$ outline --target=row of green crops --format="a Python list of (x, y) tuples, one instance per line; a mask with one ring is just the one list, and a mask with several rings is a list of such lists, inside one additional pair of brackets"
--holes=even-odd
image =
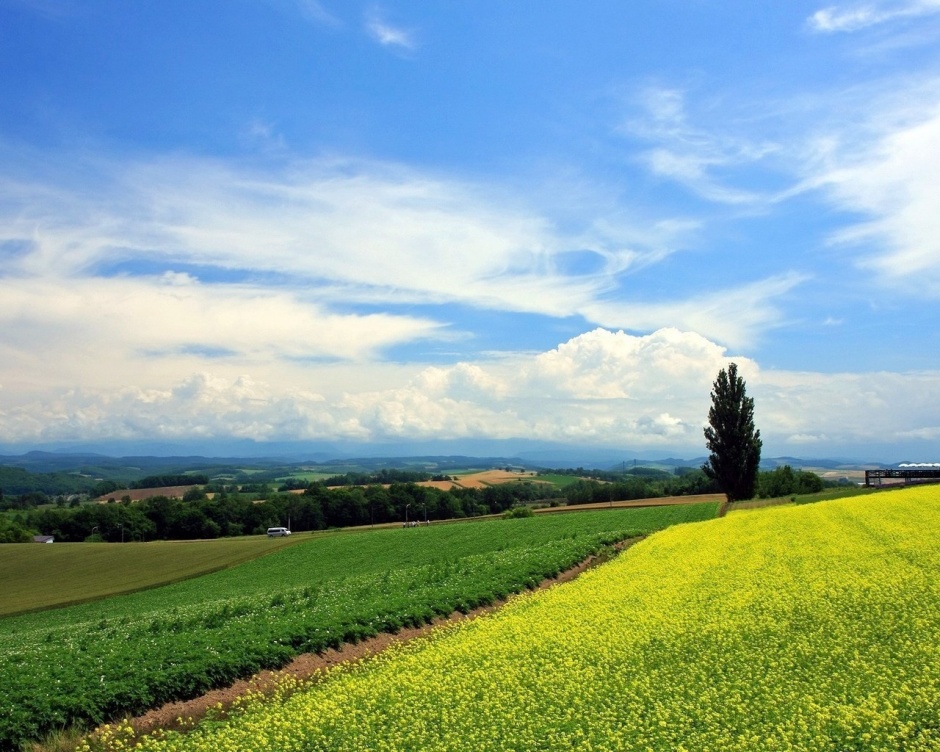
[(920, 488), (805, 507), (782, 507), (740, 513), (702, 524), (678, 526), (652, 536), (611, 562), (566, 585), (519, 597), (495, 615), (454, 627), (363, 664), (332, 671), (325, 679), (273, 702), (252, 701), (229, 721), (205, 725), (184, 736), (173, 731), (138, 743), (144, 752), (286, 752), (290, 750), (664, 750), (674, 751), (833, 750), (939, 750), (940, 741), (940, 490)]
[(261, 669), (281, 666), (295, 655), (430, 621), (435, 616), (471, 608), (537, 584), (612, 542), (685, 521), (714, 517), (716, 504), (611, 511), (340, 534), (320, 537), (231, 569), (158, 589), (73, 607), (0, 620), (0, 749), (6, 749), (57, 728), (98, 723), (174, 700), (192, 697)]

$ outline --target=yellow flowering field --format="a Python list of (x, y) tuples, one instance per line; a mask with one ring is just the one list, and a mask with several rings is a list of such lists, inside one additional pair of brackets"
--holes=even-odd
[[(232, 719), (137, 743), (148, 752), (222, 752), (326, 750), (660, 750), (664, 751), (847, 750), (940, 750), (940, 487), (920, 487), (820, 504), (739, 512), (714, 521), (676, 526), (656, 534), (575, 582), (515, 598), (505, 609), (352, 667), (340, 668), (300, 691), (268, 701), (249, 700)], [(124, 737), (119, 727), (86, 748), (122, 749)]]

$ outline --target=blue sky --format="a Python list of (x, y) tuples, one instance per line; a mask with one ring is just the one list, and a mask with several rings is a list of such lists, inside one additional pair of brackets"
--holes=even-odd
[(940, 0), (813, 2), (441, 2), (0, 0), (0, 444), (21, 447), (108, 441), (299, 441), (396, 446), (538, 441), (656, 455), (700, 456), (711, 385), (719, 369), (735, 360), (748, 382), (767, 455), (934, 461), (940, 432)]

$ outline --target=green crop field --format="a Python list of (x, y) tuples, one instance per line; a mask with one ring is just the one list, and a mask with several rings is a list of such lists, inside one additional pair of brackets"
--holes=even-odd
[(316, 471), (298, 471), (277, 479), (281, 481), (289, 479), (296, 479), (304, 481), (308, 483), (318, 481), (322, 481), (336, 474), (330, 472)]
[(715, 517), (716, 503), (633, 510), (612, 510), (535, 518), (321, 535), (233, 568), (159, 588), (69, 607), (0, 619), (0, 748), (7, 749), (58, 728), (98, 723), (171, 700), (191, 697), (263, 668), (281, 666), (298, 653), (320, 650), (406, 625), (417, 625), (456, 610), (467, 610), (524, 589), (571, 566), (606, 545), (678, 523)]
[(798, 504), (804, 504), (858, 496), (864, 496), (897, 490), (884, 487), (841, 486), (835, 488), (825, 489), (821, 492), (796, 496), (795, 501)]
[(300, 541), (297, 536), (272, 539), (253, 537), (212, 540), (117, 544), (99, 543), (84, 543), (41, 545), (4, 545), (0, 549), (0, 617), (28, 611), (68, 605), (163, 585), (239, 564)]
[(583, 480), (577, 476), (553, 473), (540, 473), (535, 480), (537, 480), (550, 483), (561, 489)]
[[(761, 509), (656, 533), (612, 561), (565, 585), (517, 598), (493, 615), (437, 631), (436, 635), (352, 667), (341, 667), (316, 682), (268, 700), (250, 697), (230, 719), (203, 724), (185, 736), (173, 731), (144, 739), (135, 747), (143, 752), (281, 752), (285, 750), (652, 750), (692, 752), (940, 750), (940, 487), (921, 487), (812, 505)], [(107, 729), (82, 750), (125, 750), (126, 727)]]

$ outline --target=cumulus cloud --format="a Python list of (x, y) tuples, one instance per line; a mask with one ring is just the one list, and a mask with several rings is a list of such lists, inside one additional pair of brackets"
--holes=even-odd
[(263, 441), (287, 437), (302, 437), (303, 432), (317, 429), (334, 430), (329, 418), (323, 420), (322, 397), (300, 391), (285, 395), (276, 393), (269, 384), (254, 381), (246, 376), (229, 379), (206, 373), (196, 373), (167, 389), (144, 389), (131, 385), (105, 392), (96, 390), (70, 390), (43, 396), (42, 402), (14, 407), (0, 415), (0, 419), (12, 432), (9, 440), (16, 440), (17, 434), (31, 441), (87, 440), (106, 437), (120, 440), (153, 439), (206, 439), (233, 437)]
[(587, 400), (621, 399), (635, 401), (645, 401), (657, 394), (661, 400), (682, 400), (689, 391), (690, 379), (700, 387), (711, 380), (703, 375), (715, 373), (724, 362), (724, 349), (699, 334), (669, 328), (659, 330), (647, 336), (632, 336), (623, 332), (598, 329), (575, 338), (550, 351), (540, 354), (522, 373), (522, 377), (542, 395)]
[[(87, 436), (213, 435), (229, 423), (238, 435), (315, 437), (550, 436), (599, 441), (620, 431), (603, 400), (644, 400), (644, 389), (663, 388), (661, 375), (638, 392), (623, 371), (629, 358), (654, 359), (653, 348), (668, 350), (662, 333), (632, 354), (621, 337), (602, 344), (580, 339), (534, 360), (471, 362), (432, 368), (382, 361), (395, 347), (466, 337), (433, 305), (453, 303), (489, 310), (584, 318), (614, 328), (652, 331), (671, 325), (734, 347), (749, 341), (779, 315), (772, 302), (797, 282), (785, 279), (686, 301), (632, 303), (618, 288), (621, 276), (669, 256), (672, 240), (690, 229), (679, 219), (633, 225), (615, 212), (557, 227), (550, 214), (495, 187), (448, 180), (395, 166), (339, 160), (296, 161), (262, 173), (209, 160), (179, 158), (116, 165), (91, 161), (75, 176), (41, 162), (11, 170), (0, 182), (0, 328), (0, 379), (15, 398), (0, 423), (10, 437)], [(675, 436), (688, 431), (690, 412), (662, 404), (630, 419), (634, 432)], [(716, 351), (697, 341), (708, 370), (714, 370)], [(251, 401), (243, 395), (247, 377), (260, 387)], [(557, 411), (544, 408), (548, 398), (559, 400)], [(596, 369), (580, 368), (594, 357)]]
[[(630, 226), (614, 211), (559, 228), (549, 212), (492, 186), (451, 180), (392, 165), (342, 160), (293, 161), (263, 172), (208, 160), (180, 158), (114, 165), (102, 162), (82, 165), (80, 178), (43, 163), (39, 169), (11, 169), (0, 182), (0, 328), (0, 381), (4, 386), (0, 430), (7, 441), (143, 438), (341, 439), (370, 441), (519, 437), (600, 445), (700, 450), (710, 385), (719, 368), (783, 319), (787, 295), (806, 278), (791, 272), (675, 301), (638, 301), (618, 288), (618, 277), (670, 255), (675, 238), (690, 229), (681, 219)], [(886, 399), (891, 392), (938, 396), (935, 375), (881, 374), (863, 378), (766, 372), (750, 359), (734, 357), (760, 400), (762, 433), (786, 446), (872, 435), (872, 414), (888, 436), (904, 425)], [(848, 209), (870, 211), (882, 238), (902, 238), (900, 216), (912, 219), (927, 240), (930, 160), (936, 125), (931, 119), (896, 129), (852, 162), (831, 155), (818, 185)], [(395, 346), (455, 336), (443, 320), (409, 311), (410, 304), (455, 303), (495, 310), (577, 316), (604, 326), (545, 351), (429, 367), (381, 360)], [(928, 433), (940, 420), (926, 395), (906, 417), (907, 438)], [(919, 270), (933, 269), (932, 245), (912, 241), (894, 248), (929, 253)], [(682, 108), (665, 98), (658, 108), (665, 121)], [(862, 173), (869, 167), (892, 187), (882, 189)]]
[[(695, 443), (713, 374), (727, 361), (722, 348), (695, 334), (666, 329), (645, 337), (596, 329), (539, 355), (421, 369), (379, 389), (349, 390), (342, 378), (315, 391), (296, 383), (265, 381), (245, 373), (236, 376), (200, 371), (168, 386), (113, 386), (108, 389), (68, 389), (47, 385), (38, 398), (0, 416), (0, 425), (8, 439), (175, 437), (238, 436), (262, 440), (326, 438), (371, 441), (399, 439), (498, 438), (527, 437), (548, 440), (575, 440), (601, 444), (624, 441)], [(756, 366), (742, 359), (742, 371), (756, 374)]]
[[(379, 376), (384, 386), (355, 389), (344, 373), (313, 388), (302, 379), (269, 381), (247, 373), (196, 371), (178, 381), (159, 386), (125, 385), (107, 389), (69, 389), (55, 384), (0, 410), (0, 429), (8, 441), (137, 438), (181, 439), (240, 437), (261, 441), (321, 439), (382, 442), (479, 438), (522, 438), (624, 448), (641, 447), (701, 453), (711, 387), (718, 370), (736, 361), (756, 404), (756, 420), (768, 447), (780, 453), (836, 444), (920, 440), (934, 436), (940, 421), (940, 373), (825, 374), (766, 370), (697, 334), (668, 328), (641, 337), (597, 328), (539, 354), (416, 370), (386, 369)], [(910, 395), (900, 404), (895, 395)]]

